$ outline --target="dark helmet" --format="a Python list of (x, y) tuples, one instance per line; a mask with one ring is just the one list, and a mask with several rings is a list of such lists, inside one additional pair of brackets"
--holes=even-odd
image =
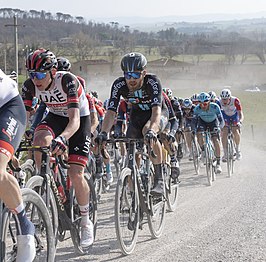
[(43, 49), (39, 49), (29, 54), (26, 60), (26, 67), (28, 71), (32, 71), (30, 70), (37, 71), (44, 71), (49, 70), (53, 68), (57, 68), (57, 61), (55, 56), (51, 51), (41, 48)]
[(141, 71), (145, 69), (147, 64), (147, 60), (144, 55), (140, 53), (133, 52), (125, 55), (124, 56), (121, 61), (121, 67), (122, 71), (127, 72)]
[(62, 57), (57, 57), (58, 67), (57, 66), (58, 71), (70, 71), (71, 65), (70, 61), (66, 58)]

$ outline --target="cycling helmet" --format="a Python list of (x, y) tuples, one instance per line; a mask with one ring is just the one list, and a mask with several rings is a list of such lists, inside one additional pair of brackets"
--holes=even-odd
[(213, 100), (217, 99), (216, 98), (216, 93), (213, 91), (209, 91), (208, 94), (210, 95), (210, 99)]
[(98, 98), (98, 94), (97, 91), (91, 91), (91, 95), (96, 98)]
[(29, 54), (26, 61), (26, 67), (28, 71), (43, 71), (50, 70), (53, 68), (57, 68), (58, 62), (57, 64), (57, 60), (55, 56), (51, 51), (44, 49), (39, 49)]
[(143, 54), (135, 52), (125, 54), (121, 61), (121, 67), (122, 71), (127, 72), (141, 71), (145, 69), (147, 64), (147, 60)]
[(223, 99), (226, 99), (231, 97), (231, 91), (228, 89), (223, 89), (220, 96), (222, 100)]
[(66, 58), (62, 57), (57, 57), (58, 67), (57, 66), (58, 71), (70, 71), (71, 65), (70, 61)]
[(163, 88), (163, 92), (171, 99), (173, 94), (171, 89), (169, 88)]
[(192, 95), (191, 98), (192, 102), (198, 102), (199, 101), (198, 98), (198, 94), (196, 93)]
[(179, 97), (178, 96), (178, 101), (180, 104), (181, 106), (184, 100), (183, 98)]
[(184, 100), (182, 104), (182, 107), (186, 109), (191, 109), (193, 104), (191, 100), (192, 99), (187, 98), (185, 99)]
[(204, 92), (200, 93), (198, 97), (198, 101), (201, 103), (208, 102), (210, 101), (210, 95), (208, 93)]

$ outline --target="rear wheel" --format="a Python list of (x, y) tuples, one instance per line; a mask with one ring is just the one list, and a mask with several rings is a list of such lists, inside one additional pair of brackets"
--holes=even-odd
[[(150, 195), (149, 196), (149, 201), (150, 209), (147, 215), (150, 232), (153, 238), (159, 238), (162, 234), (164, 227), (165, 223), (166, 203), (166, 202), (163, 196), (161, 197), (154, 197)], [(150, 185), (149, 188), (153, 188), (152, 184), (154, 176), (154, 171), (152, 170), (150, 174), (149, 181)]]
[(231, 176), (233, 173), (234, 155), (234, 152), (233, 141), (230, 139), (228, 139), (227, 144), (227, 169), (228, 177), (232, 177)]
[(210, 186), (212, 185), (212, 166), (213, 166), (210, 149), (206, 146), (205, 147), (205, 164), (207, 179), (209, 187)]
[(132, 171), (128, 168), (124, 168), (122, 171), (117, 183), (115, 199), (115, 222), (116, 234), (119, 246), (123, 254), (127, 255), (132, 253), (135, 247), (138, 235), (139, 225), (139, 218), (140, 214), (138, 198), (138, 192), (137, 188), (133, 189), (131, 175)]

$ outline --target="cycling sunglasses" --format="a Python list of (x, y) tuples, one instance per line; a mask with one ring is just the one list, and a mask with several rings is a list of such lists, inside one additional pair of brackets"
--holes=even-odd
[(36, 78), (37, 80), (41, 80), (45, 78), (47, 74), (47, 72), (29, 72), (29, 76), (31, 80), (32, 79)]
[(205, 100), (204, 102), (200, 102), (201, 105), (206, 106), (208, 105), (209, 101), (210, 100)]
[(124, 76), (126, 79), (130, 79), (132, 77), (135, 79), (139, 79), (142, 73), (143, 72), (124, 72)]

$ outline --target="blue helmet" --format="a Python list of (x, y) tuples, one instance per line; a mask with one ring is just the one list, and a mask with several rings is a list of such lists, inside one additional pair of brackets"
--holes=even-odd
[(199, 94), (198, 99), (200, 103), (209, 102), (210, 100), (210, 95), (208, 93), (204, 92), (203, 92)]

